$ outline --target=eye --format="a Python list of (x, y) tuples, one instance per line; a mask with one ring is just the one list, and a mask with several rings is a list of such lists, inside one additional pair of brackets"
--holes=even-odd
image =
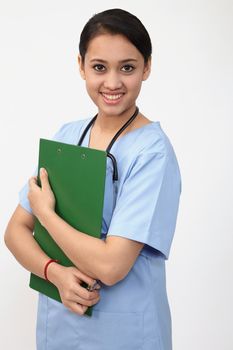
[(98, 72), (103, 72), (105, 68), (102, 64), (97, 64), (93, 66), (94, 70), (96, 70)]
[(134, 67), (131, 65), (124, 65), (126, 66), (122, 66), (124, 67), (122, 68), (124, 72), (130, 72), (134, 70)]

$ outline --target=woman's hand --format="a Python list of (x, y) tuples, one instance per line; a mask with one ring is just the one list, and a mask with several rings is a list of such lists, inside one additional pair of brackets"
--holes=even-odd
[(48, 175), (47, 171), (43, 168), (41, 168), (40, 173), (41, 187), (38, 186), (37, 181), (37, 176), (34, 176), (29, 179), (29, 189), (28, 196), (27, 196), (34, 215), (35, 215), (42, 224), (44, 216), (45, 215), (47, 215), (50, 211), (54, 211), (55, 209), (55, 197), (49, 183)]
[(62, 302), (70, 311), (83, 315), (86, 311), (88, 307), (94, 305), (100, 300), (100, 296), (98, 290), (89, 291), (85, 288), (80, 285), (84, 280), (89, 286), (94, 286), (95, 280), (81, 272), (75, 267), (65, 267), (57, 263), (53, 263), (49, 265), (47, 273), (48, 275), (48, 279), (58, 288), (59, 292)]

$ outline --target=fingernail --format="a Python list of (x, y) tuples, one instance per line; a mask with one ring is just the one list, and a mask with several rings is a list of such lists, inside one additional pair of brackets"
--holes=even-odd
[(90, 291), (94, 291), (96, 289), (100, 289), (101, 287), (98, 283), (96, 280), (92, 286), (90, 285), (88, 285), (87, 289)]
[(42, 174), (46, 174), (46, 169), (44, 168), (40, 168), (40, 170)]
[(100, 289), (102, 287), (98, 284), (97, 283), (94, 289)]

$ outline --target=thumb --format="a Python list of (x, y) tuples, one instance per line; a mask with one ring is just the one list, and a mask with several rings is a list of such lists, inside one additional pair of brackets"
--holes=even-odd
[(48, 176), (48, 174), (45, 168), (40, 168), (40, 176), (42, 187), (47, 188), (49, 187)]
[(94, 279), (81, 272), (80, 270), (76, 269), (75, 268), (74, 273), (76, 276), (77, 277), (81, 280), (87, 283), (89, 288), (90, 287), (95, 286), (96, 286), (98, 290), (99, 289), (98, 286), (99, 286), (97, 283), (97, 287), (96, 284), (97, 281)]

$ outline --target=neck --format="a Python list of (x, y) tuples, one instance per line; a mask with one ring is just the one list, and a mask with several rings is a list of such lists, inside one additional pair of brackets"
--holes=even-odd
[(134, 105), (128, 109), (123, 113), (119, 115), (107, 115), (100, 111), (99, 112), (95, 122), (95, 126), (101, 133), (110, 134), (111, 134), (118, 131), (130, 118), (134, 113), (136, 108), (136, 106)]

